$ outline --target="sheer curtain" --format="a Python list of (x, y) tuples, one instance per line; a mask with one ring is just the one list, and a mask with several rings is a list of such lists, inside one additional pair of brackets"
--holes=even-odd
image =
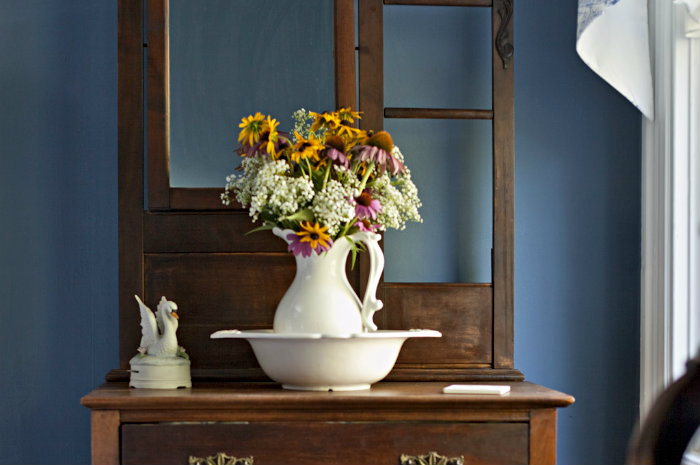
[(642, 289), (641, 328), (640, 413), (643, 418), (659, 392), (685, 371), (685, 361), (697, 354), (700, 344), (700, 149), (698, 141), (700, 129), (700, 45), (697, 39), (700, 0), (682, 0), (673, 4), (667, 0), (649, 0), (651, 47), (655, 89), (655, 116), (653, 121), (646, 119), (643, 124), (642, 199), (642, 256), (641, 285)]

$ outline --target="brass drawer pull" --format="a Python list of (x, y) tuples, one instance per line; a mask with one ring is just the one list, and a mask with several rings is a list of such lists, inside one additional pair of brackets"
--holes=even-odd
[(400, 465), (464, 465), (464, 456), (450, 458), (440, 455), (436, 452), (432, 451), (425, 455), (421, 456), (414, 456), (402, 454), (400, 460)]
[(192, 456), (189, 457), (189, 465), (253, 465), (254, 461), (253, 457), (238, 458), (236, 457), (230, 456), (220, 451), (217, 455), (204, 458), (200, 458)]

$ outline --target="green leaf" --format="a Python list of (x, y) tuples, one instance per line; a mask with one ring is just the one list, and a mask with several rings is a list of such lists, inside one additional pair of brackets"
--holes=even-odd
[(244, 234), (247, 235), (256, 232), (271, 230), (275, 227), (275, 224), (266, 222), (266, 223), (247, 232)]
[(292, 221), (314, 221), (314, 215), (311, 209), (307, 208), (299, 211), (291, 215), (282, 218), (283, 220)]
[(344, 236), (345, 238), (350, 244), (352, 254), (351, 263), (351, 269), (355, 269), (354, 268), (356, 262), (357, 254), (365, 250), (364, 243), (358, 243), (353, 240), (348, 236)]

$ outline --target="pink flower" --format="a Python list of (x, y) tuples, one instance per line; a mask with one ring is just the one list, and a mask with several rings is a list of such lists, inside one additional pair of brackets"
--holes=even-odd
[(329, 146), (328, 147), (325, 153), (326, 157), (330, 159), (334, 164), (346, 167), (346, 169), (349, 165), (349, 161), (346, 155), (342, 152), (333, 147)]
[(355, 227), (356, 225), (360, 231), (369, 232), (376, 232), (379, 227), (379, 224), (371, 224), (369, 220), (365, 219), (361, 219), (355, 223)]
[(359, 196), (355, 198), (356, 203), (355, 210), (355, 216), (361, 219), (370, 218), (376, 221), (377, 214), (381, 212), (381, 205), (379, 200), (372, 198), (371, 195), (366, 188)]
[(385, 150), (379, 147), (368, 145), (357, 145), (350, 150), (353, 152), (357, 152), (357, 159), (362, 162), (374, 162), (379, 168), (380, 172), (387, 170), (394, 176), (400, 173), (405, 173), (407, 168), (397, 159)]

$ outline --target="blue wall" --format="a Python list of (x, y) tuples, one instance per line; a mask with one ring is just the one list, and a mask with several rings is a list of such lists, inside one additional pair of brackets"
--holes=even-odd
[(636, 110), (583, 64), (575, 53), (576, 1), (531, 0), (516, 4), (516, 83), (515, 94), (516, 128), (515, 365), (525, 373), (527, 379), (575, 395), (577, 403), (559, 413), (559, 464), (623, 464), (627, 441), (636, 420), (639, 374), (639, 320), (641, 117)]
[(103, 380), (107, 369), (118, 366), (117, 301), (117, 215), (116, 2), (87, 0), (56, 1), (24, 0), (20, 2), (0, 1), (0, 354), (0, 462), (10, 464), (70, 464), (89, 463), (89, 411), (79, 405), (79, 398)]
[[(0, 464), (89, 464), (89, 412), (78, 404), (80, 397), (101, 382), (105, 373), (117, 365), (117, 249), (116, 0), (26, 0), (22, 2), (0, 2), (0, 303), (1, 309)], [(574, 395), (578, 403), (559, 413), (559, 463), (575, 465), (620, 463), (635, 419), (638, 394), (640, 171), (640, 118), (636, 111), (581, 63), (574, 51), (576, 1), (530, 0), (516, 4), (516, 365), (531, 380)]]

